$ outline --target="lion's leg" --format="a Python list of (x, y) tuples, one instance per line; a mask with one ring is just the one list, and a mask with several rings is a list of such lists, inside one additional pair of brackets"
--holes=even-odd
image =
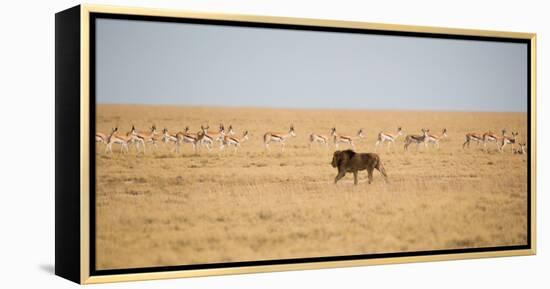
[(368, 169), (367, 167), (368, 175), (368, 183), (371, 184), (373, 179), (373, 172), (374, 168), (373, 167), (369, 167)]
[(388, 182), (387, 178), (388, 178), (384, 167), (380, 162), (376, 168), (382, 175), (384, 178), (386, 182)]
[(343, 170), (341, 172), (340, 170), (335, 178), (335, 179), (334, 183), (336, 184), (338, 180), (339, 180), (345, 176), (345, 171)]
[(354, 178), (354, 185), (357, 185), (358, 183), (358, 172), (356, 171), (353, 172)]

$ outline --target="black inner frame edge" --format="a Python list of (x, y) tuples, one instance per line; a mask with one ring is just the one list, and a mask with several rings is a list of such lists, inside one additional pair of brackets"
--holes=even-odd
[(423, 38), (437, 38), (463, 40), (521, 43), (527, 44), (527, 113), (528, 117), (527, 132), (527, 137), (529, 144), (527, 163), (528, 190), (527, 195), (527, 244), (523, 245), (441, 250), (370, 254), (282, 259), (218, 263), (130, 268), (118, 269), (96, 270), (96, 240), (95, 221), (96, 213), (95, 209), (96, 201), (95, 191), (96, 183), (96, 166), (95, 161), (96, 153), (95, 142), (90, 136), (90, 225), (89, 239), (90, 249), (90, 276), (110, 275), (136, 273), (147, 273), (186, 270), (257, 266), (306, 263), (317, 262), (344, 261), (420, 256), (489, 252), (530, 249), (532, 244), (531, 235), (531, 159), (531, 76), (531, 41), (527, 39), (449, 34), (416, 32), (390, 31), (369, 29), (312, 26), (306, 25), (282, 24), (219, 20), (182, 18), (158, 16), (132, 15), (90, 12), (89, 22), (90, 34), (89, 45), (90, 58), (89, 71), (90, 81), (89, 86), (90, 108), (90, 133), (95, 132), (96, 110), (95, 80), (96, 68), (95, 56), (96, 34), (95, 23), (98, 18), (106, 19), (135, 20), (158, 22), (165, 22), (229, 26), (263, 28), (350, 33), (377, 35), (418, 37)]

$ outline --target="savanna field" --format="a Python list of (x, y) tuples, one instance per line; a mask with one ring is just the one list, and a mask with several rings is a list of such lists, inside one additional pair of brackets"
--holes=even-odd
[[(142, 133), (148, 133), (153, 124), (161, 134), (164, 127), (171, 132), (183, 131), (186, 126), (197, 133), (202, 125), (209, 125), (212, 132), (219, 124), (232, 125), (238, 137), (247, 129), (250, 136), (236, 153), (231, 148), (220, 151), (217, 143), (210, 152), (203, 148), (194, 153), (190, 144), (183, 145), (179, 154), (173, 151), (174, 144), (147, 145), (145, 153), (137, 152), (135, 146), (130, 146), (129, 154), (121, 154), (119, 145), (113, 145), (113, 153), (105, 154), (105, 144), (96, 145), (96, 269), (107, 269), (295, 258), (514, 245), (527, 244), (527, 155), (512, 154), (508, 145), (503, 153), (498, 152), (494, 143), (488, 145), (488, 152), (475, 143), (463, 150), (464, 135), (469, 132), (519, 131), (518, 141), (525, 142), (527, 138), (527, 115), (522, 113), (436, 112), (345, 110), (310, 110), (118, 105), (97, 105), (97, 131), (107, 134), (117, 125), (122, 136), (134, 126)], [(386, 145), (377, 149), (388, 175), (388, 184), (376, 170), (373, 183), (368, 185), (366, 171), (359, 172), (359, 184), (354, 187), (352, 174), (347, 174), (336, 186), (333, 182), (338, 170), (330, 166), (335, 145), (309, 147), (309, 134), (313, 132), (327, 136), (333, 126), (340, 134), (355, 135), (361, 127), (365, 137), (354, 141), (356, 152), (374, 152), (377, 135), (381, 130), (394, 133), (399, 125), (404, 132), (389, 150)], [(440, 142), (440, 148), (411, 145), (405, 153), (403, 143), (406, 134), (420, 134), (420, 128), (427, 128), (438, 136), (445, 127), (449, 136)], [(293, 123), (297, 137), (287, 139), (285, 151), (274, 143), (267, 152), (263, 146), (263, 134), (268, 131), (286, 133)], [(350, 147), (340, 144), (340, 150)]]

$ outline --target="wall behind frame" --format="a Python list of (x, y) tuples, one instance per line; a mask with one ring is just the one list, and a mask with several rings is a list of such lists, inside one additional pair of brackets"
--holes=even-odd
[[(10, 138), (0, 144), (3, 155), (2, 165), (3, 200), (0, 204), (0, 218), (3, 239), (0, 248), (2, 280), (0, 286), (8, 288), (30, 285), (58, 288), (74, 288), (74, 284), (53, 275), (54, 247), (54, 13), (78, 4), (77, 1), (18, 1), (4, 3), (5, 14), (0, 20), (4, 39), (1, 54), (3, 75), (7, 78), (0, 87), (3, 103), (0, 107), (0, 122), (8, 132), (33, 133), (34, 141)], [(199, 1), (113, 1), (86, 1), (91, 3), (225, 12), (366, 21), (388, 23), (534, 32), (538, 33), (538, 106), (539, 114), (538, 155), (539, 173), (545, 173), (545, 163), (550, 163), (550, 155), (543, 149), (550, 146), (550, 139), (542, 133), (550, 118), (544, 111), (548, 109), (548, 102), (544, 99), (548, 84), (550, 63), (546, 54), (550, 45), (550, 31), (544, 6), (536, 1), (525, 1), (508, 4), (501, 1), (482, 2), (465, 0), (441, 3), (437, 1), (394, 1), (386, 3), (359, 1), (318, 1), (314, 4), (289, 0), (255, 1), (234, 0), (230, 1), (203, 0)], [(267, 288), (295, 287), (350, 288), (381, 287), (466, 288), (470, 287), (507, 288), (540, 288), (548, 283), (544, 265), (550, 264), (550, 239), (547, 232), (550, 204), (545, 192), (550, 191), (550, 183), (540, 175), (537, 192), (538, 255), (533, 257), (518, 257), (480, 260), (469, 260), (292, 272), (126, 283), (125, 288), (149, 288), (153, 285), (162, 288)], [(121, 284), (108, 284), (102, 288), (120, 288)]]

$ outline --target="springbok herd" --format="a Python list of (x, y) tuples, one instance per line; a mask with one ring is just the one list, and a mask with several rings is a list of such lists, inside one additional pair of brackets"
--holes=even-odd
[[(226, 147), (233, 147), (235, 153), (249, 137), (248, 130), (244, 131), (241, 137), (236, 136), (232, 124), (226, 130), (224, 125), (220, 124), (217, 131), (209, 131), (209, 126), (201, 126), (201, 130), (196, 133), (191, 132), (187, 126), (183, 132), (170, 133), (165, 127), (160, 134), (154, 124), (150, 129), (149, 133), (139, 133), (133, 125), (130, 131), (120, 136), (117, 126), (108, 134), (97, 132), (95, 137), (96, 143), (105, 144), (105, 153), (112, 152), (113, 143), (120, 145), (120, 153), (128, 152), (131, 145), (135, 145), (137, 151), (145, 153), (146, 145), (151, 145), (156, 149), (158, 143), (170, 144), (174, 145), (173, 150), (178, 154), (182, 145), (189, 144), (196, 153), (198, 148), (203, 147), (210, 151), (217, 142), (221, 151)], [(510, 137), (504, 128), (499, 135), (489, 131), (484, 133), (476, 132), (467, 133), (462, 148), (470, 148), (470, 143), (474, 142), (478, 145), (483, 144), (486, 149), (488, 143), (495, 143), (497, 150), (503, 153), (505, 146), (510, 145), (514, 154), (526, 154), (526, 144), (517, 141), (518, 133), (513, 131)], [(337, 133), (336, 128), (332, 127), (329, 136), (315, 133), (311, 133), (308, 138), (310, 148), (314, 145), (329, 147), (331, 138), (336, 149), (342, 144), (348, 145), (355, 149), (354, 141), (364, 138), (363, 130), (359, 129), (355, 136), (346, 135)], [(447, 129), (443, 129), (441, 134), (430, 134), (430, 130), (423, 128), (420, 134), (410, 134), (405, 136), (404, 143), (405, 152), (411, 144), (416, 144), (416, 149), (421, 145), (427, 148), (430, 144), (437, 148), (440, 148), (440, 141), (447, 137)], [(273, 132), (267, 132), (263, 134), (263, 145), (267, 151), (271, 143), (279, 143), (283, 152), (286, 140), (296, 136), (294, 126), (291, 125), (287, 133)], [(386, 132), (382, 131), (378, 133), (375, 148), (386, 143), (388, 150), (403, 133), (402, 127), (398, 127), (395, 133)]]

